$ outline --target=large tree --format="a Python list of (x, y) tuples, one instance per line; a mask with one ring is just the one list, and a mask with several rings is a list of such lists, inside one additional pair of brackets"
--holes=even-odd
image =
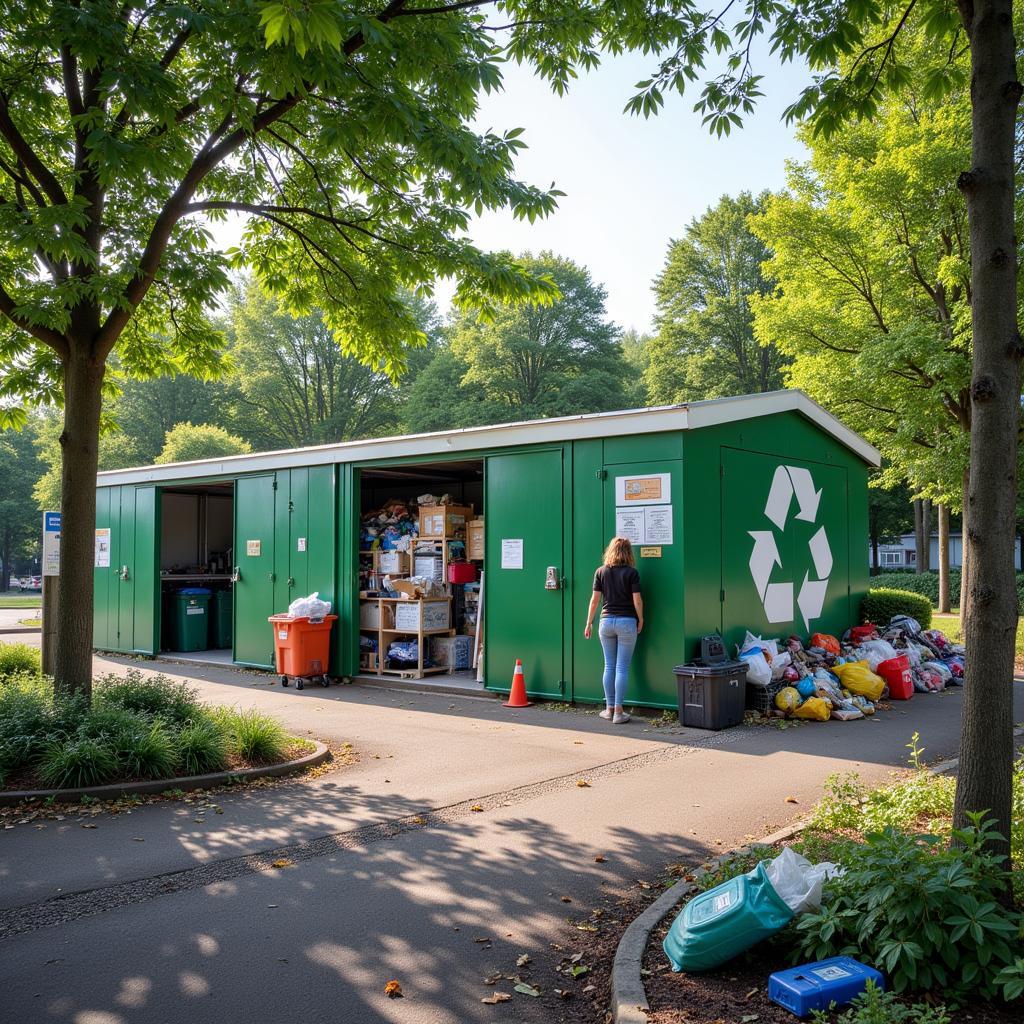
[(506, 307), (483, 319), (472, 309), (456, 319), (451, 331), (451, 352), (467, 366), (464, 383), (478, 385), (503, 418), (518, 420), (622, 408), (625, 400), (624, 385), (627, 369), (618, 339), (620, 330), (608, 320), (605, 305), (606, 293), (585, 268), (547, 251), (535, 256), (524, 254), (519, 261), (537, 277), (550, 279), (558, 289), (559, 298), (551, 304)]
[(747, 218), (762, 210), (768, 194), (755, 198), (746, 191), (735, 197), (725, 196), (687, 226), (682, 237), (671, 241), (664, 267), (653, 284), (657, 303), (656, 336), (650, 350), (644, 379), (649, 400), (656, 405), (770, 391), (783, 387), (782, 369), (787, 360), (773, 343), (759, 344), (754, 334), (750, 299), (770, 289), (761, 269), (770, 254), (763, 241), (751, 232)]
[(183, 462), (223, 457), (248, 453), (252, 450), (251, 445), (244, 440), (215, 425), (184, 422), (176, 425), (167, 432), (163, 448), (154, 461), (159, 464)]
[(41, 530), (41, 522), (38, 510), (32, 496), (32, 491), (41, 469), (34, 443), (35, 423), (31, 422), (22, 430), (7, 429), (0, 431), (0, 592), (8, 590), (14, 560), (25, 553), (25, 549), (39, 538)]

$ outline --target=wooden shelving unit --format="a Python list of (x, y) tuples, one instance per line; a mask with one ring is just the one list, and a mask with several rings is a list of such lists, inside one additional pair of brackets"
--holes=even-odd
[[(439, 603), (450, 604), (450, 597), (429, 597), (414, 599), (380, 597), (360, 598), (360, 605), (377, 603), (378, 607), (378, 627), (360, 626), (360, 632), (377, 635), (377, 666), (374, 674), (380, 676), (387, 674), (418, 680), (428, 674), (445, 673), (450, 670), (445, 666), (424, 667), (425, 652), (424, 647), (425, 639), (431, 636), (454, 636), (456, 631), (452, 628), (423, 629), (425, 605)], [(385, 667), (389, 639), (397, 636), (415, 638), (417, 642), (417, 668), (392, 669)], [(391, 622), (397, 605), (419, 605), (419, 629), (414, 631), (397, 629), (393, 625), (385, 626), (386, 616), (385, 607), (392, 609)]]

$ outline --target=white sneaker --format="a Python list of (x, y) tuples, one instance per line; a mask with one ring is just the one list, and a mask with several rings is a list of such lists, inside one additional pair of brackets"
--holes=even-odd
[(613, 709), (607, 708), (599, 713), (599, 717), (606, 720), (611, 720), (613, 717)]
[(619, 714), (615, 714), (612, 720), (612, 724), (624, 724), (630, 721), (631, 716), (627, 713), (624, 712)]

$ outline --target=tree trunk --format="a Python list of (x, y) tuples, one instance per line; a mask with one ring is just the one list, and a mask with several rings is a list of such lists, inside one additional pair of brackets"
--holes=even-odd
[(1014, 153), (1016, 112), (1022, 90), (1016, 74), (1012, 0), (961, 0), (971, 47), (972, 169), (962, 174), (958, 182), (966, 198), (970, 231), (973, 349), (971, 392), (970, 484), (964, 507), (970, 523), (965, 536), (971, 575), (964, 615), (964, 637), (970, 660), (968, 684), (964, 690), (961, 732), (961, 756), (954, 811), (954, 825), (967, 826), (969, 812), (984, 812), (1004, 838), (995, 848), (1008, 856), (1012, 803), (1013, 724), (1012, 693), (1017, 617), (1014, 560), (1017, 482), (1017, 438), (1020, 422), (1022, 340), (1017, 325), (1017, 266), (1014, 218)]
[(914, 499), (913, 505), (914, 511), (915, 557), (915, 572), (919, 574), (923, 571), (923, 566), (925, 558), (923, 549), (924, 547), (924, 526), (923, 503), (921, 499)]
[(96, 501), (96, 476), (98, 465), (98, 443), (104, 363), (91, 357), (72, 354), (64, 363), (64, 428), (60, 438), (62, 451), (61, 502), (61, 591), (65, 598), (59, 606), (54, 662), (55, 690), (59, 693), (91, 693), (92, 668), (93, 595)]
[(919, 571), (924, 572), (931, 572), (930, 549), (932, 513), (932, 504), (930, 499), (922, 499), (922, 554)]
[(0, 591), (6, 591), (10, 587), (11, 569), (11, 553), (13, 546), (10, 527), (7, 527), (4, 532), (2, 550), (0, 553)]
[(943, 503), (938, 505), (938, 612), (948, 614), (950, 610), (950, 588), (949, 529), (949, 506)]
[(879, 540), (877, 530), (873, 530), (871, 535), (872, 557), (872, 575), (877, 576), (880, 568), (879, 563)]
[(962, 620), (966, 613), (968, 585), (968, 568), (966, 538), (968, 531), (968, 516), (967, 501), (969, 490), (969, 468), (965, 468), (963, 472), (962, 496), (961, 531), (961, 582), (959, 600), (959, 607), (961, 618), (961, 627), (965, 626)]

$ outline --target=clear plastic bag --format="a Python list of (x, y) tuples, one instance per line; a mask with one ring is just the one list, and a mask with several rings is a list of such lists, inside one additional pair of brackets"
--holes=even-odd
[(821, 905), (823, 886), (826, 880), (841, 874), (841, 868), (830, 862), (814, 864), (788, 847), (766, 865), (766, 874), (777, 894), (796, 915), (819, 909)]
[(289, 606), (287, 613), (293, 617), (307, 617), (311, 619), (322, 619), (331, 612), (331, 603), (319, 599), (319, 592), (315, 592), (307, 597), (295, 599)]

